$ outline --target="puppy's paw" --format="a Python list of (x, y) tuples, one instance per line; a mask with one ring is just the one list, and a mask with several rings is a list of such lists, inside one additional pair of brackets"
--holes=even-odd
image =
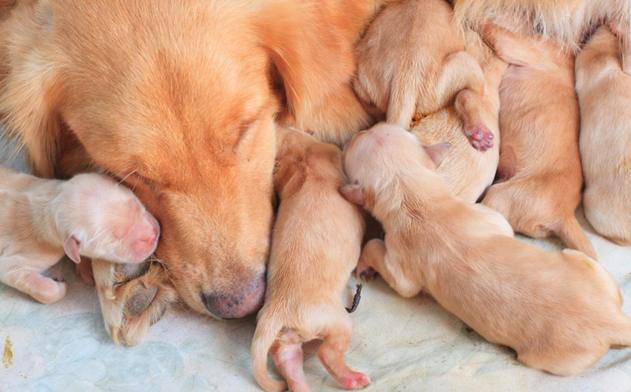
[(357, 266), (355, 270), (355, 273), (357, 277), (366, 282), (375, 278), (377, 274), (377, 272), (371, 267), (370, 267), (362, 261), (360, 261)]
[(349, 390), (354, 390), (361, 389), (365, 387), (371, 383), (369, 378), (365, 375), (361, 373), (357, 372), (352, 372), (342, 380), (340, 380), (340, 385)]
[(484, 152), (494, 147), (494, 135), (489, 129), (481, 125), (477, 125), (479, 126), (466, 127), (466, 134), (469, 140), (471, 145), (477, 150)]
[(123, 344), (129, 346), (139, 343), (145, 338), (149, 327), (160, 320), (170, 305), (177, 300), (177, 296), (164, 267), (159, 262), (152, 262), (137, 264), (117, 264), (101, 260), (93, 260), (93, 271), (99, 299), (106, 329), (116, 344)]
[(83, 257), (81, 262), (76, 265), (76, 272), (84, 281), (90, 285), (94, 285), (94, 279), (92, 267), (92, 263), (91, 259)]

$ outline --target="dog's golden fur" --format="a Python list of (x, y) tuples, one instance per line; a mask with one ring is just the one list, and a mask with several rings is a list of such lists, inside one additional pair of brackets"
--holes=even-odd
[(490, 21), (515, 32), (524, 32), (543, 36), (543, 38), (553, 38), (562, 46), (573, 49), (578, 50), (581, 36), (600, 24), (608, 23), (615, 27), (623, 44), (622, 56), (625, 72), (631, 75), (631, 2), (627, 0), (453, 0), (456, 18), (464, 24), (476, 24)]
[(278, 118), (314, 131), (320, 139), (343, 142), (371, 121), (349, 86), (354, 67), (353, 46), (382, 0), (321, 1), (269, 0), (224, 1), (92, 0), (2, 2), (0, 32), (0, 117), (11, 134), (28, 150), (33, 173), (45, 177), (64, 177), (92, 168), (103, 169), (126, 182), (160, 221), (164, 231), (156, 254), (167, 265), (179, 295), (192, 309), (225, 318), (239, 317), (257, 310), (264, 295), (263, 279), (272, 219), (272, 175), (275, 153), (274, 125)]
[(621, 245), (631, 245), (631, 124), (629, 116), (631, 112), (631, 77), (622, 72), (619, 56), (619, 42), (606, 25), (602, 26), (579, 53), (576, 62), (576, 85), (581, 113), (580, 149), (585, 183), (585, 191), (583, 201), (585, 214), (590, 223), (598, 233)]
[[(275, 174), (275, 184), (281, 202), (274, 227), (273, 240), (268, 271), (268, 288), (263, 309), (259, 312), (257, 327), (252, 344), (252, 361), (255, 378), (265, 391), (284, 391), (288, 388), (293, 391), (309, 391), (302, 367), (302, 343), (315, 339), (325, 340), (318, 353), (323, 364), (340, 385), (349, 389), (365, 386), (370, 382), (363, 374), (350, 371), (344, 362), (344, 354), (352, 337), (352, 322), (342, 303), (342, 291), (358, 260), (364, 227), (360, 209), (343, 198), (337, 189), (345, 184), (340, 160), (342, 152), (333, 145), (318, 142), (312, 137), (300, 131), (279, 129), (278, 165)], [(267, 356), (270, 349), (276, 365), (288, 383), (273, 381), (267, 374)]]
[(500, 89), (501, 104), (499, 121), (502, 137), (498, 175), (503, 182), (490, 186), (482, 203), (500, 212), (510, 223), (515, 231), (537, 238), (557, 235), (571, 248), (580, 250), (596, 260), (595, 250), (576, 219), (575, 211), (581, 201), (583, 180), (578, 144), (579, 122), (579, 109), (574, 86), (574, 57), (570, 52), (562, 51), (553, 41), (545, 41), (529, 36), (518, 37), (506, 30), (487, 24), (481, 30), (483, 36), (495, 50), (498, 56), (510, 64), (504, 76)]
[(452, 196), (434, 169), (445, 154), (440, 144), (424, 148), (404, 130), (390, 125), (378, 125), (368, 132), (357, 134), (345, 148), (343, 158), (345, 171), (351, 184), (341, 190), (349, 199), (361, 203), (382, 223), (386, 233), (385, 243), (378, 239), (368, 242), (364, 248), (357, 269), (358, 273), (366, 277), (372, 267), (402, 296), (411, 297), (423, 290), (431, 295), (445, 308), (460, 318), (490, 342), (506, 345), (516, 350), (519, 360), (532, 367), (559, 375), (567, 375), (579, 373), (599, 360), (611, 346), (631, 345), (631, 319), (621, 311), (623, 299), (614, 279), (607, 271), (592, 259), (577, 251), (549, 252), (515, 239), (508, 223), (501, 215), (485, 206), (470, 204)]

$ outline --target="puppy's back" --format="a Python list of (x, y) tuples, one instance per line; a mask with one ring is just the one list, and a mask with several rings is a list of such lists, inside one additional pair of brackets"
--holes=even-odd
[(585, 215), (599, 233), (621, 244), (631, 243), (631, 154), (631, 123), (628, 118), (631, 111), (631, 77), (623, 73), (619, 55), (619, 42), (606, 26), (600, 28), (577, 57), (577, 89), (581, 111), (580, 149), (586, 188), (584, 196)]
[(341, 303), (340, 292), (359, 258), (360, 246), (363, 233), (363, 222), (359, 208), (342, 197), (337, 189), (346, 183), (341, 168), (341, 151), (333, 145), (317, 142), (314, 138), (299, 131), (289, 131), (281, 143), (275, 179), (276, 185), (281, 201), (274, 228), (268, 273), (268, 299), (286, 304), (290, 302), (300, 309), (315, 303), (330, 302)]

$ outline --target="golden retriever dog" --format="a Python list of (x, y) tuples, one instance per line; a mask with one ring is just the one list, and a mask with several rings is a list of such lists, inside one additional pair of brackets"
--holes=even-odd
[(576, 88), (578, 95), (581, 113), (580, 148), (585, 185), (583, 203), (586, 217), (597, 232), (619, 245), (631, 245), (631, 184), (629, 180), (631, 172), (631, 124), (629, 116), (631, 112), (631, 76), (622, 72), (619, 56), (619, 42), (607, 26), (601, 26), (578, 54), (576, 61)]
[(373, 269), (381, 275), (391, 287), (404, 297), (415, 296), (422, 290), (433, 296), (440, 305), (461, 319), (490, 342), (509, 346), (517, 351), (518, 359), (529, 366), (558, 375), (577, 374), (598, 361), (611, 347), (631, 345), (631, 319), (621, 311), (623, 299), (613, 277), (595, 261), (579, 251), (549, 252), (515, 239), (508, 223), (500, 214), (484, 206), (468, 203), (452, 196), (435, 170), (444, 155), (444, 143), (424, 148), (413, 136), (401, 128), (390, 125), (378, 125), (368, 132), (360, 133), (345, 147), (343, 159), (345, 171), (351, 183), (340, 190), (350, 200), (364, 205), (383, 225), (386, 232), (385, 243), (377, 238), (364, 246), (357, 270), (361, 277), (370, 278)]
[[(342, 291), (359, 258), (364, 225), (360, 209), (340, 195), (337, 189), (346, 183), (341, 164), (341, 152), (336, 146), (319, 142), (305, 133), (295, 130), (279, 129), (278, 163), (275, 174), (275, 186), (280, 198), (280, 205), (275, 224), (268, 271), (268, 286), (264, 305), (258, 316), (257, 327), (252, 344), (253, 371), (260, 386), (267, 391), (310, 391), (304, 373), (302, 343), (316, 339), (325, 340), (317, 352), (320, 360), (339, 385), (347, 389), (357, 389), (365, 386), (371, 382), (364, 374), (351, 371), (344, 361), (344, 356), (352, 337), (352, 321), (342, 303)], [(270, 348), (275, 364), (287, 382), (274, 381), (267, 375), (267, 358)]]
[(56, 264), (65, 253), (74, 263), (87, 265), (88, 261), (82, 257), (101, 258), (118, 263), (139, 263), (147, 259), (156, 249), (159, 235), (159, 225), (155, 218), (147, 212), (136, 196), (127, 187), (119, 186), (113, 179), (97, 174), (80, 174), (67, 181), (41, 179), (0, 167), (0, 253), (0, 281), (44, 303), (56, 302), (65, 296), (68, 284), (41, 275), (41, 273)]
[[(483, 152), (471, 148), (469, 141), (465, 134), (464, 125), (452, 108), (446, 108), (430, 114), (421, 118), (412, 126), (411, 131), (420, 141), (424, 145), (430, 145), (442, 142), (449, 142), (451, 146), (437, 171), (452, 194), (470, 202), (475, 203), (492, 183), (495, 177), (499, 159), (499, 147)], [(500, 145), (499, 114), (500, 101), (499, 94), (500, 84), (507, 65), (503, 60), (499, 59), (487, 45), (483, 43), (475, 32), (468, 30), (466, 34), (467, 52), (478, 61), (484, 75), (484, 82), (486, 94), (481, 100), (479, 108), (481, 117), (493, 136), (493, 140), (496, 145)]]
[(415, 113), (431, 113), (453, 104), (463, 124), (463, 130), (474, 148), (484, 151), (493, 147), (494, 136), (481, 113), (485, 93), (484, 76), (477, 60), (465, 50), (465, 34), (456, 23), (450, 5), (444, 0), (406, 0), (399, 3), (386, 6), (370, 25), (369, 29), (356, 48), (357, 58), (357, 76), (353, 86), (361, 99), (386, 114), (386, 121), (407, 128)]
[(582, 36), (603, 22), (609, 24), (618, 35), (622, 43), (622, 59), (624, 72), (631, 75), (631, 2), (627, 0), (453, 0), (456, 18), (463, 24), (476, 24), (491, 21), (516, 33), (523, 32), (540, 35), (544, 38), (553, 38), (562, 46), (578, 50), (580, 42)]
[(561, 238), (568, 247), (579, 250), (596, 260), (595, 250), (576, 219), (575, 211), (581, 201), (583, 180), (578, 142), (579, 126), (579, 109), (574, 84), (574, 56), (569, 52), (563, 51), (553, 41), (545, 41), (529, 36), (518, 37), (504, 29), (488, 24), (479, 30), (501, 58), (510, 64), (503, 78), (500, 90), (501, 103), (499, 120), (502, 137), (498, 175), (501, 182), (490, 187), (482, 203), (500, 212), (510, 223), (515, 231), (536, 238), (543, 238), (554, 234)]
[[(353, 46), (383, 1), (377, 0), (247, 0), (243, 1), (193, 0), (183, 2), (155, 0), (23, 1), (4, 11), (0, 28), (0, 115), (9, 131), (29, 153), (33, 174), (44, 177), (64, 177), (92, 168), (100, 168), (129, 185), (162, 225), (162, 236), (155, 255), (166, 265), (179, 295), (191, 309), (221, 318), (241, 317), (259, 310), (264, 297), (266, 264), (272, 220), (272, 174), (275, 156), (275, 124), (279, 118), (314, 132), (319, 139), (342, 143), (372, 120), (356, 98), (349, 83), (355, 68)], [(110, 283), (118, 278), (109, 275), (101, 280)], [(98, 269), (112, 274), (115, 266)], [(128, 283), (147, 287), (144, 281)]]

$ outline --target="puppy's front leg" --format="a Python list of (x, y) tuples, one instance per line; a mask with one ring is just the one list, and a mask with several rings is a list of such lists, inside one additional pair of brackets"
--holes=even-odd
[[(401, 273), (393, 273), (393, 269), (399, 268), (388, 268), (389, 263), (387, 250), (384, 242), (379, 239), (374, 239), (365, 244), (363, 249), (358, 264), (356, 271), (358, 276), (365, 280), (371, 279), (374, 275), (374, 271), (380, 274), (389, 285), (403, 297), (410, 297), (416, 295), (421, 291), (422, 285), (413, 282)], [(371, 273), (370, 269), (374, 269)]]
[[(16, 289), (29, 295), (38, 301), (47, 304), (53, 303), (58, 301), (66, 295), (68, 285), (64, 282), (59, 282), (47, 277), (40, 275), (41, 271), (31, 268), (17, 268), (7, 273), (2, 275), (0, 280), (4, 283)], [(24, 260), (23, 263), (26, 264), (29, 260)], [(17, 262), (22, 264), (22, 261)]]

